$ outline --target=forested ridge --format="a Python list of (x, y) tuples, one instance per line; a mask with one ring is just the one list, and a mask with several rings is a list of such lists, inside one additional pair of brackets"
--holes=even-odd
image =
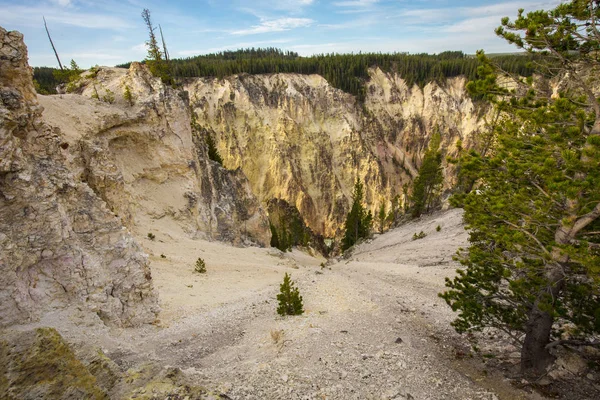
[[(231, 75), (244, 73), (253, 74), (284, 73), (315, 74), (321, 75), (333, 86), (356, 96), (360, 99), (364, 99), (364, 83), (368, 78), (368, 68), (376, 66), (387, 72), (397, 72), (409, 85), (416, 84), (422, 87), (432, 81), (442, 81), (447, 78), (463, 75), (470, 80), (476, 79), (478, 62), (476, 58), (457, 51), (450, 51), (437, 54), (379, 53), (333, 54), (325, 54), (303, 57), (294, 52), (284, 51), (274, 48), (251, 48), (170, 60), (170, 73), (175, 78), (200, 77), (214, 77), (221, 78)], [(494, 58), (495, 62), (504, 70), (523, 76), (530, 76), (534, 70), (530, 65), (531, 57), (522, 55), (502, 55)], [(54, 79), (51, 68), (37, 66), (34, 70), (34, 76), (40, 87), (50, 93), (55, 92), (54, 87), (59, 83)], [(116, 66), (127, 68), (130, 63)]]

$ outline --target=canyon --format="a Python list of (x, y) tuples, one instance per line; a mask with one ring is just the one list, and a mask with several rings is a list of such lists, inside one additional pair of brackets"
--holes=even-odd
[[(0, 357), (0, 389), (13, 398), (364, 398), (411, 399), (417, 398), (538, 399), (539, 395), (520, 390), (488, 371), (488, 360), (464, 360), (465, 342), (448, 326), (454, 314), (437, 296), (446, 277), (455, 274), (454, 251), (468, 242), (460, 210), (455, 209), (428, 216), (370, 239), (342, 257), (327, 260), (312, 247), (283, 252), (269, 247), (271, 235), (268, 205), (276, 200), (295, 208), (313, 233), (334, 240), (340, 236), (356, 179), (365, 183), (366, 204), (374, 214), (382, 203), (387, 206), (416, 175), (432, 134), (440, 133), (444, 157), (456, 157), (461, 146), (472, 148), (485, 128), (488, 110), (470, 100), (462, 77), (410, 87), (400, 76), (372, 68), (363, 104), (316, 75), (280, 74), (188, 79), (174, 89), (151, 75), (145, 65), (133, 62), (129, 69), (96, 66), (69, 84), (68, 93), (48, 96), (36, 95), (22, 35), (0, 28)], [(307, 314), (296, 319), (275, 316), (275, 293), (284, 272), (291, 272), (305, 296)], [(446, 194), (456, 181), (456, 167), (444, 160), (444, 189)], [(212, 136), (224, 165), (209, 158), (206, 135)], [(193, 273), (198, 257), (206, 262), (207, 274)], [(424, 241), (410, 239), (419, 230), (428, 234)], [(514, 356), (502, 361), (515, 366)]]

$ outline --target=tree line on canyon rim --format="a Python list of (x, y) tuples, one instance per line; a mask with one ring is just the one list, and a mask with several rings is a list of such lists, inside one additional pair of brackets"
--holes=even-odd
[[(447, 279), (447, 291), (441, 295), (458, 314), (453, 326), (461, 333), (506, 334), (521, 351), (521, 371), (526, 375), (542, 376), (553, 359), (552, 351), (557, 346), (568, 348), (599, 345), (600, 325), (600, 101), (594, 91), (598, 86), (600, 62), (600, 3), (595, 0), (573, 0), (546, 11), (522, 12), (514, 21), (504, 18), (495, 33), (529, 55), (490, 58), (479, 52), (476, 60), (456, 51), (437, 55), (377, 54), (302, 56), (273, 49), (227, 52), (181, 60), (164, 60), (160, 48), (146, 61), (154, 73), (170, 83), (174, 77), (280, 72), (319, 73), (335, 86), (363, 98), (367, 68), (375, 65), (398, 73), (410, 82), (422, 85), (428, 81), (464, 74), (471, 80), (467, 88), (473, 96), (492, 105), (494, 112), (487, 125), (488, 130), (473, 148), (461, 150), (456, 162), (458, 181), (451, 204), (465, 208), (464, 218), (469, 230), (470, 246), (456, 255), (463, 266), (454, 279)], [(427, 172), (422, 168), (412, 187), (402, 188), (411, 203), (392, 206), (416, 216), (434, 206), (441, 157), (433, 139), (429, 147)], [(370, 232), (373, 219), (362, 203), (362, 182), (356, 181), (351, 210), (347, 217), (344, 247), (351, 247), (363, 232)], [(512, 77), (517, 88), (509, 90), (497, 78)], [(553, 94), (548, 83), (553, 79), (565, 83)], [(47, 72), (36, 71), (40, 87), (46, 85)], [(305, 241), (300, 225), (298, 238)]]
[[(409, 85), (416, 84), (422, 87), (432, 81), (443, 82), (446, 78), (464, 76), (470, 80), (476, 79), (478, 62), (476, 57), (469, 56), (459, 51), (449, 51), (434, 55), (422, 54), (392, 53), (324, 54), (307, 57), (302, 57), (293, 52), (287, 52), (274, 48), (259, 49), (252, 48), (233, 51), (229, 51), (180, 59), (160, 60), (157, 64), (162, 71), (156, 75), (171, 83), (178, 79), (192, 77), (214, 77), (221, 78), (240, 73), (257, 74), (281, 73), (316, 74), (323, 76), (332, 86), (354, 95), (362, 102), (365, 97), (365, 82), (369, 79), (368, 68), (376, 66), (387, 72), (395, 72), (405, 80)], [(55, 94), (57, 85), (69, 82), (68, 67), (63, 70), (47, 67), (34, 67), (34, 75), (39, 92), (43, 94)], [(532, 64), (533, 56), (524, 55), (500, 55), (493, 58), (503, 70), (522, 76), (531, 76), (534, 70)], [(128, 68), (130, 63), (116, 66)]]

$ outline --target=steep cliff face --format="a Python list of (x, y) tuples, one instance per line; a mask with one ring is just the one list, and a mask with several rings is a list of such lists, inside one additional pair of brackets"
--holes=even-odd
[[(193, 237), (221, 240), (237, 244), (250, 244), (269, 245), (270, 234), (266, 215), (240, 171), (228, 170), (208, 159), (203, 138), (193, 136), (188, 101), (184, 92), (172, 89), (150, 74), (145, 66), (134, 62), (129, 70), (103, 67), (84, 73), (82, 78), (71, 85), (77, 94), (66, 94), (59, 96), (41, 96), (40, 100), (46, 109), (44, 119), (50, 124), (60, 127), (71, 146), (77, 149), (73, 153), (73, 163), (81, 180), (85, 182), (104, 200), (126, 226), (144, 237), (155, 220), (169, 219)], [(129, 99), (124, 95), (127, 89), (131, 95)]]
[[(383, 72), (379, 69), (371, 69), (370, 80), (366, 86), (367, 94), (365, 108), (370, 117), (367, 128), (371, 135), (380, 138), (382, 146), (378, 150), (377, 155), (384, 165), (386, 173), (390, 175), (397, 174), (399, 165), (407, 177), (415, 177), (432, 134), (437, 131), (441, 134), (443, 155), (457, 156), (457, 144), (460, 139), (464, 147), (469, 148), (473, 146), (476, 139), (484, 128), (484, 115), (489, 111), (485, 108), (477, 107), (472, 101), (465, 88), (467, 82), (465, 77), (449, 78), (442, 85), (432, 81), (422, 88), (416, 85), (409, 87), (405, 81), (396, 74)], [(454, 182), (454, 171), (452, 165), (444, 165), (445, 188), (451, 187)]]
[(42, 109), (37, 101), (22, 35), (17, 32), (8, 32), (0, 27), (0, 327), (33, 320), (46, 311), (76, 305), (97, 313), (105, 322), (122, 326), (133, 325), (153, 321), (158, 310), (156, 295), (152, 285), (150, 269), (144, 253), (118, 220), (88, 185), (80, 182), (72, 171), (71, 150), (59, 131), (44, 123), (41, 117)]
[[(433, 82), (422, 88), (409, 86), (398, 76), (373, 69), (367, 88), (367, 97), (364, 105), (358, 104), (352, 96), (330, 86), (322, 77), (314, 75), (279, 74), (254, 76), (242, 75), (221, 79), (195, 79), (186, 84), (192, 106), (200, 125), (215, 131), (219, 149), (228, 168), (241, 168), (248, 178), (255, 194), (264, 203), (274, 198), (283, 199), (296, 206), (312, 231), (327, 236), (338, 235), (349, 207), (354, 180), (358, 178), (365, 182), (366, 201), (374, 213), (383, 201), (388, 204), (393, 197), (402, 193), (402, 186), (416, 176), (423, 155), (433, 131), (440, 130), (444, 155), (454, 155), (458, 139), (467, 144), (483, 125), (472, 102), (465, 91), (463, 78), (449, 79), (443, 86)], [(452, 184), (453, 170), (446, 168), (446, 188)]]

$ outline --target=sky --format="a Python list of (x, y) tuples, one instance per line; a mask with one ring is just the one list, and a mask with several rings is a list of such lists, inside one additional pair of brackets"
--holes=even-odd
[(144, 8), (150, 9), (153, 25), (161, 25), (171, 59), (249, 47), (272, 47), (294, 51), (304, 56), (321, 53), (382, 52), (436, 53), (448, 50), (460, 50), (471, 55), (481, 48), (490, 53), (517, 51), (493, 33), (503, 16), (515, 17), (519, 8), (529, 11), (552, 8), (560, 2), (556, 0), (481, 0), (447, 0), (182, 0), (161, 1), (153, 0), (0, 0), (0, 25), (5, 29), (23, 32), (29, 51), (29, 60), (31, 66), (58, 66), (45, 32), (42, 17), (46, 19), (53, 40), (63, 64), (67, 64), (73, 58), (80, 67), (87, 68), (94, 65), (112, 65), (144, 59), (147, 53), (145, 45), (148, 35), (141, 13)]

